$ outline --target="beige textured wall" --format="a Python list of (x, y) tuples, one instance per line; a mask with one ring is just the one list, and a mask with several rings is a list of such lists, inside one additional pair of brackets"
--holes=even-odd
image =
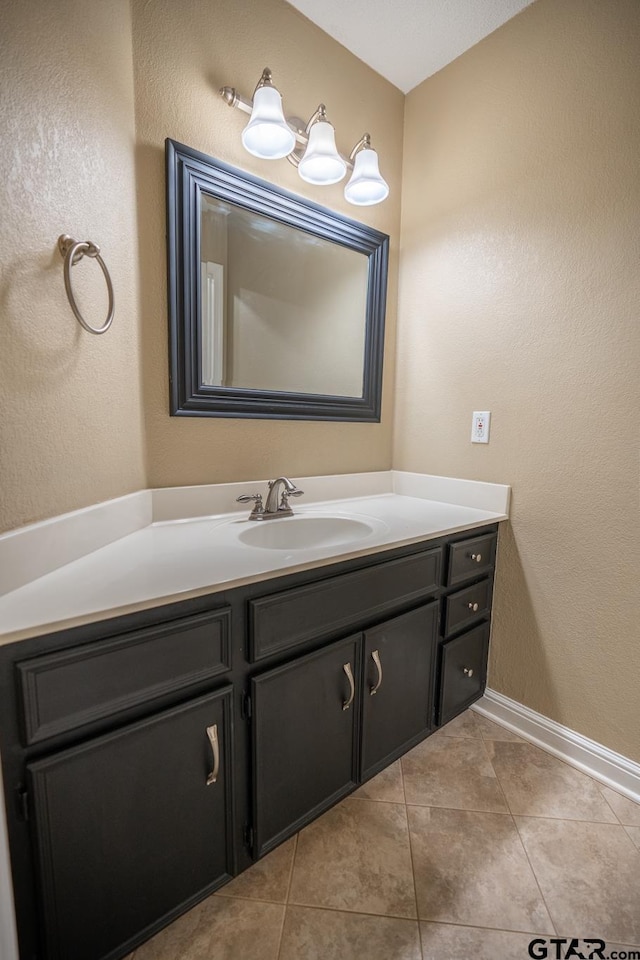
[[(397, 295), (397, 241), (399, 230), (403, 95), (281, 0), (237, 0), (232, 4), (218, 0), (133, 0), (134, 56), (136, 97), (138, 200), (143, 300), (144, 391), (151, 486), (221, 482), (284, 473), (294, 475), (338, 473), (389, 468), (391, 461), (395, 310)], [(172, 138), (389, 233), (392, 238), (382, 423), (370, 424), (168, 417), (164, 139)], [(365, 131), (369, 131), (381, 157), (381, 168), (392, 189), (390, 199), (376, 208), (356, 208), (343, 201), (343, 184), (321, 189), (305, 184), (286, 160), (269, 163), (251, 157), (241, 146), (240, 135), (247, 116), (230, 108), (217, 96), (217, 88), (227, 83), (250, 97), (264, 65), (270, 66), (289, 115), (308, 117), (322, 100), (337, 131), (338, 148), (348, 151)]]
[[(513, 484), (513, 516), (501, 542), (490, 679), (493, 688), (636, 760), (640, 760), (640, 659), (637, 557), (640, 549), (639, 480), (640, 343), (640, 175), (640, 6), (636, 0), (539, 0), (517, 17), (407, 96), (404, 167), (394, 467)], [(472, 410), (492, 410), (492, 437), (488, 447), (469, 443)]]
[[(88, 5), (80, 0), (30, 0), (29, 5), (3, 0), (0, 4), (0, 212), (0, 531), (138, 489), (145, 484), (138, 336), (137, 242), (135, 212), (133, 84), (130, 15), (128, 0), (108, 0)], [(81, 330), (66, 300), (57, 239), (62, 232), (100, 244), (115, 287), (117, 314), (111, 331), (99, 338)], [(106, 314), (106, 289), (98, 266), (86, 260), (72, 272), (86, 316), (99, 324)]]

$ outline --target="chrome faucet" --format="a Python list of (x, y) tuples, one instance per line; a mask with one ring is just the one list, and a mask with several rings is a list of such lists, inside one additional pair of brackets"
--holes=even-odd
[(280, 477), (268, 482), (268, 492), (266, 502), (263, 506), (262, 494), (238, 496), (237, 502), (244, 503), (254, 502), (254, 506), (248, 520), (263, 520), (293, 516), (293, 511), (289, 504), (289, 497), (298, 497), (303, 495), (304, 491), (298, 489), (292, 481), (285, 477)]

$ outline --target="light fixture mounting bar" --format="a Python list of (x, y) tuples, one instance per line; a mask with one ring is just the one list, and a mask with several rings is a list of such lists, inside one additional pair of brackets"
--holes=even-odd
[(237, 108), (250, 115), (252, 111), (252, 102), (241, 96), (234, 87), (224, 86), (219, 89), (220, 95), (229, 106)]

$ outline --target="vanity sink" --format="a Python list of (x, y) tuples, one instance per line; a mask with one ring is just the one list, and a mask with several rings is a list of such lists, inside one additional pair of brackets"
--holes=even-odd
[(328, 546), (345, 544), (364, 539), (374, 533), (376, 527), (368, 522), (344, 517), (316, 516), (295, 516), (295, 517), (271, 520), (260, 523), (253, 523), (239, 534), (239, 539), (246, 545), (259, 548), (279, 550), (300, 550)]

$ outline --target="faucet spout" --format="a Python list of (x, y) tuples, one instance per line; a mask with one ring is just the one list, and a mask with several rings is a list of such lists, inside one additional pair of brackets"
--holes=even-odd
[[(291, 480), (285, 477), (280, 477), (268, 482), (268, 493), (265, 505), (264, 512), (266, 516), (281, 515), (292, 515), (293, 512), (289, 506), (288, 501), (288, 496), (301, 496), (304, 492), (299, 490)], [(280, 491), (282, 488), (282, 494), (280, 500)]]
[(266, 501), (263, 507), (261, 494), (242, 495), (236, 498), (237, 502), (245, 503), (254, 502), (255, 505), (248, 519), (254, 521), (263, 521), (268, 519), (292, 516), (293, 512), (289, 504), (289, 497), (298, 497), (303, 495), (304, 491), (300, 490), (291, 480), (285, 477), (281, 477), (268, 482), (268, 493)]

